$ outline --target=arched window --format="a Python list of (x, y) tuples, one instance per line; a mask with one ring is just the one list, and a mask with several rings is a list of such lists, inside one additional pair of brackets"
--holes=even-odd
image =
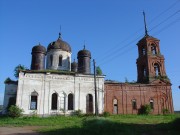
[(58, 101), (58, 97), (57, 93), (53, 93), (52, 96), (51, 109), (53, 110), (57, 110)]
[(50, 65), (53, 66), (53, 55), (50, 55)]
[(31, 100), (30, 109), (33, 110), (37, 110), (37, 105), (38, 101), (37, 103), (38, 99), (38, 93), (35, 91), (31, 93)]
[(133, 99), (132, 102), (132, 107), (133, 109), (137, 109), (136, 99)]
[(157, 54), (156, 46), (153, 44), (151, 44), (151, 50), (152, 54), (155, 54), (153, 55)]
[(113, 114), (118, 114), (118, 101), (119, 100), (115, 99), (113, 101)]
[(150, 99), (150, 105), (151, 109), (154, 109), (154, 103), (153, 99)]
[(154, 65), (155, 76), (157, 76), (161, 75), (160, 72), (160, 68), (158, 64), (156, 62)]
[(74, 109), (73, 105), (74, 107), (73, 102), (73, 94), (69, 94), (68, 97), (68, 110), (73, 110)]
[(59, 62), (58, 66), (62, 66), (62, 56), (60, 54), (59, 58)]

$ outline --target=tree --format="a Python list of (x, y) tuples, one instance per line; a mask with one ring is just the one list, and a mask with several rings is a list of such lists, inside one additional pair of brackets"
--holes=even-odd
[(19, 72), (22, 70), (26, 70), (27, 68), (23, 65), (19, 64), (19, 65), (15, 67), (14, 71), (14, 75), (17, 79), (19, 76)]
[(96, 68), (96, 74), (98, 75), (102, 75), (103, 74), (101, 69), (98, 65)]

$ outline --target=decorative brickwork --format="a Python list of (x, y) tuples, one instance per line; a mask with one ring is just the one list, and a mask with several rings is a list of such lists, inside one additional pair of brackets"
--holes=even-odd
[[(146, 34), (137, 44), (138, 48), (138, 54), (139, 54), (136, 64), (137, 62), (137, 71), (138, 75), (137, 79), (137, 83), (125, 83), (105, 82), (105, 111), (116, 114), (116, 113), (121, 114), (138, 114), (139, 111), (142, 105), (148, 104), (150, 105), (152, 110), (152, 114), (162, 114), (164, 109), (168, 109), (169, 112), (172, 113), (174, 112), (172, 98), (172, 93), (170, 80), (168, 78), (165, 71), (164, 60), (164, 56), (160, 53), (159, 40)], [(118, 100), (116, 104), (115, 105), (114, 100)]]
[[(171, 88), (171, 84), (158, 80), (157, 80), (149, 84), (135, 84), (121, 83), (105, 82), (105, 111), (109, 112), (112, 114), (117, 112), (119, 114), (138, 114), (139, 110), (141, 107), (141, 105), (150, 104), (152, 107), (152, 114), (161, 114), (163, 113), (163, 109), (167, 109), (172, 113), (174, 112), (173, 108), (172, 97)], [(114, 101), (115, 98), (117, 101), (117, 105), (115, 106), (113, 101)], [(137, 101), (135, 105), (133, 101)], [(117, 111), (114, 110), (117, 108)]]

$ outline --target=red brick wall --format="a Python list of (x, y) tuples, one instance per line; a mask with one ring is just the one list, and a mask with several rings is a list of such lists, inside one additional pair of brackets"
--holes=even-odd
[[(162, 114), (162, 109), (164, 108), (168, 109), (172, 114), (174, 112), (173, 107), (172, 96), (171, 89), (171, 85), (169, 84), (162, 84), (164, 83), (156, 84), (138, 84), (118, 83), (112, 83), (106, 82), (105, 85), (105, 111), (110, 112), (112, 115), (113, 113), (114, 104), (113, 106), (113, 100), (116, 99), (118, 100), (117, 109), (118, 110), (118, 114), (137, 114), (139, 108), (140, 110), (141, 105), (148, 104), (150, 104), (150, 100), (152, 99), (154, 103), (154, 109), (152, 110), (152, 114)], [(137, 109), (133, 109), (132, 104), (132, 100), (134, 99), (136, 100), (137, 108)], [(164, 100), (164, 104), (163, 102)]]

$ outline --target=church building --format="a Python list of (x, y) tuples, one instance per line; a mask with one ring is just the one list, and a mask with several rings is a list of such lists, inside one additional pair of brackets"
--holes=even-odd
[(145, 35), (142, 39), (141, 38), (137, 44), (138, 50), (138, 57), (136, 61), (137, 67), (137, 82), (129, 83), (121, 83), (110, 81), (105, 81), (105, 111), (109, 112), (112, 114), (136, 114), (141, 113), (141, 110), (144, 105), (150, 105), (152, 111), (151, 114), (175, 113), (174, 112), (171, 85), (170, 81), (166, 73), (165, 68), (165, 60), (163, 54), (161, 54), (159, 41), (158, 39), (148, 35), (147, 27), (146, 26), (145, 13), (143, 12), (144, 17), (145, 31)]
[[(91, 55), (90, 51), (86, 50), (84, 45), (84, 49), (79, 51), (77, 55), (78, 63), (74, 62), (71, 63), (71, 46), (66, 42), (61, 39), (61, 34), (57, 40), (58, 41), (51, 42), (48, 46), (46, 52), (46, 48), (40, 44), (32, 48), (32, 55), (31, 70), (24, 70), (20, 71), (18, 81), (16, 82), (12, 81), (6, 82), (5, 88), (4, 103), (4, 109), (11, 105), (15, 104), (24, 110), (23, 113), (27, 115), (36, 113), (44, 116), (48, 115), (61, 114), (72, 114), (76, 110), (80, 110), (84, 113), (94, 113), (95, 100), (94, 81), (94, 76), (91, 72), (90, 64), (91, 62)], [(104, 110), (104, 75), (100, 76), (96, 76), (97, 86), (97, 92), (99, 113), (102, 113)], [(8, 111), (5, 109), (3, 113), (5, 113)], [(45, 66), (45, 59), (46, 61), (46, 69)]]
[[(75, 110), (80, 110), (84, 113), (90, 114), (95, 113), (95, 87), (94, 74), (91, 73), (91, 53), (85, 48), (79, 51), (77, 55), (78, 62), (71, 62), (71, 56), (72, 52), (71, 47), (68, 43), (62, 40), (61, 35), (59, 37), (56, 41), (50, 43), (47, 48), (39, 44), (32, 48), (32, 55), (31, 70), (20, 70), (18, 81), (12, 81), (10, 80), (5, 82), (4, 107), (3, 113), (7, 114), (7, 108), (11, 105), (16, 105), (23, 109), (25, 115), (29, 115), (35, 113), (42, 116), (60, 114), (72, 114)], [(170, 113), (174, 112), (172, 96), (171, 83), (166, 73), (165, 66), (165, 60), (163, 55), (160, 50), (160, 43), (159, 39), (153, 37), (148, 34), (146, 26), (145, 16), (144, 14), (145, 30), (145, 34), (143, 38), (139, 40), (137, 44), (138, 52), (138, 57), (136, 61), (137, 67), (137, 82), (129, 82), (123, 83), (112, 81), (105, 81), (105, 75), (96, 75), (97, 103), (99, 113), (108, 112), (112, 114), (139, 114), (143, 105), (150, 105), (153, 114), (163, 114), (165, 111)]]

